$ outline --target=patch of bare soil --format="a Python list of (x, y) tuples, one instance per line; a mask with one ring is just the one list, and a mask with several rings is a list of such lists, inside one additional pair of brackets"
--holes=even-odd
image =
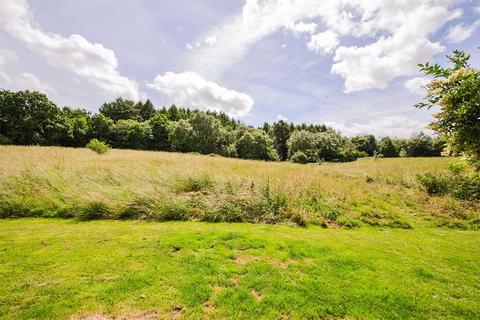
[(252, 296), (258, 301), (260, 301), (262, 298), (262, 293), (254, 289), (251, 292)]
[(258, 258), (251, 256), (239, 256), (235, 259), (235, 263), (239, 265), (245, 265), (249, 263), (250, 262), (258, 260)]

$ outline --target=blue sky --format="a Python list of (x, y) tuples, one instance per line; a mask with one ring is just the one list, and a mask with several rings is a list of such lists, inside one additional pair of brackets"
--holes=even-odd
[(377, 135), (407, 136), (423, 129), (430, 120), (432, 111), (416, 110), (412, 106), (422, 98), (422, 86), (427, 80), (418, 71), (416, 64), (427, 61), (445, 62), (444, 55), (455, 49), (466, 50), (472, 54), (472, 65), (479, 66), (480, 0), (401, 0), (395, 1), (373, 0), (171, 0), (103, 1), (85, 0), (8, 0), (0, 2), (0, 87), (16, 90), (29, 89), (45, 91), (57, 104), (81, 107), (94, 111), (105, 101), (121, 96), (134, 99), (150, 98), (157, 106), (176, 104), (204, 109), (222, 110), (249, 124), (256, 125), (283, 119), (297, 123), (305, 122), (326, 123), (349, 135), (371, 132)]

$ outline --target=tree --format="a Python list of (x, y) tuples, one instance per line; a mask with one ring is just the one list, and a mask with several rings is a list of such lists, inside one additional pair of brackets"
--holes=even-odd
[(288, 156), (292, 161), (302, 163), (313, 163), (319, 161), (318, 155), (317, 144), (317, 134), (304, 130), (299, 130), (293, 132), (288, 140), (286, 144), (288, 149)]
[(193, 115), (189, 122), (190, 122), (192, 128), (191, 147), (193, 151), (199, 152), (203, 154), (216, 153), (220, 147), (219, 145), (221, 133), (221, 124), (219, 120), (212, 116), (202, 112), (198, 112)]
[(287, 160), (288, 156), (288, 151), (287, 142), (290, 137), (291, 132), (289, 124), (282, 120), (273, 124), (273, 137), (274, 145), (279, 155), (281, 160)]
[(387, 137), (383, 137), (385, 138), (380, 139), (379, 143), (378, 148), (379, 153), (385, 157), (398, 157), (399, 155), (399, 151), (397, 147), (394, 143), (391, 138)]
[(59, 144), (60, 139), (65, 133), (65, 125), (61, 110), (42, 93), (29, 91), (22, 91), (14, 92), (7, 90), (0, 90), (0, 133), (10, 139), (14, 144), (27, 145), (35, 144), (44, 145), (55, 145)]
[(134, 105), (137, 113), (140, 117), (142, 121), (147, 121), (154, 115), (156, 111), (153, 105), (149, 99), (147, 99), (144, 104), (140, 101)]
[(377, 141), (374, 135), (361, 135), (363, 136), (358, 136), (351, 138), (351, 140), (354, 145), (356, 150), (363, 152), (364, 152), (369, 156), (373, 156), (377, 150)]
[(191, 124), (187, 120), (181, 119), (179, 120), (170, 122), (167, 128), (169, 142), (173, 151), (186, 152), (192, 152), (192, 145), (193, 129)]
[(170, 150), (170, 145), (168, 137), (168, 130), (169, 121), (166, 115), (158, 113), (148, 120), (148, 123), (151, 128), (152, 134), (152, 140), (151, 147), (156, 150)]
[(347, 144), (347, 140), (343, 141), (342, 137), (338, 134), (332, 131), (316, 132), (312, 132), (305, 130), (301, 130), (297, 131), (294, 131), (287, 142), (289, 158), (291, 159), (298, 152), (302, 152), (310, 163), (324, 161), (347, 161), (356, 159), (358, 154), (353, 152), (354, 150), (353, 145)]
[(90, 128), (89, 136), (110, 144), (112, 144), (112, 140), (114, 139), (114, 124), (113, 120), (107, 117), (100, 113), (93, 115), (90, 119), (90, 124), (89, 128)]
[(430, 126), (441, 136), (446, 138), (449, 148), (457, 152), (464, 152), (478, 171), (480, 170), (480, 70), (472, 68), (468, 63), (470, 55), (462, 51), (455, 50), (452, 56), (447, 56), (448, 60), (454, 65), (451, 67), (443, 67), (437, 64), (432, 65), (428, 63), (418, 65), (425, 74), (435, 77), (427, 87), (427, 94), (425, 101), (415, 105), (419, 108), (439, 106), (441, 111), (434, 115), (436, 119)]
[(342, 146), (343, 142), (341, 136), (336, 133), (332, 132), (318, 132), (317, 136), (318, 158), (324, 161), (342, 161), (343, 156), (342, 155)]
[(278, 160), (278, 155), (275, 150), (273, 146), (273, 141), (263, 130), (251, 128), (247, 128), (243, 133), (236, 143), (236, 149), (237, 153), (240, 158), (248, 159), (271, 160)]
[(84, 110), (80, 109), (72, 109), (68, 107), (64, 107), (62, 111), (63, 133), (59, 140), (60, 145), (64, 146), (75, 147), (81, 147), (85, 146), (89, 139), (90, 128), (89, 121), (90, 116), (88, 112)]
[(412, 135), (412, 137), (404, 142), (403, 149), (405, 151), (405, 155), (409, 157), (427, 157), (440, 156), (443, 148), (441, 144), (436, 143), (432, 137), (426, 135), (422, 132)]
[(100, 107), (99, 112), (105, 116), (115, 121), (122, 120), (127, 120), (131, 119), (134, 120), (138, 120), (140, 117), (139, 111), (136, 107), (134, 101), (121, 98), (117, 98), (116, 100), (108, 103), (105, 103)]
[(150, 126), (145, 122), (140, 122), (130, 119), (128, 120), (120, 120), (114, 125), (113, 130), (113, 137), (114, 137), (112, 142), (114, 147), (122, 148), (141, 149), (147, 149), (151, 143), (152, 137), (152, 131)]

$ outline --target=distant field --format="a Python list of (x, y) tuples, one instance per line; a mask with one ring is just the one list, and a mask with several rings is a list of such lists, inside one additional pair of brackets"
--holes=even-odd
[(480, 319), (480, 232), (419, 227), (410, 230), (386, 228), (324, 229), (317, 227), (300, 228), (291, 226), (189, 222), (166, 222), (100, 221), (82, 222), (68, 220), (30, 218), (28, 219), (0, 219), (0, 319), (110, 319), (115, 316), (119, 319), (368, 319)]
[(415, 175), (428, 171), (445, 170), (449, 163), (458, 160), (450, 158), (363, 159), (351, 163), (308, 165), (243, 160), (187, 154), (122, 150), (112, 150), (101, 156), (89, 150), (48, 147), (26, 147), (0, 146), (0, 215), (7, 217), (40, 216), (47, 217), (74, 217), (85, 220), (100, 219), (198, 220), (202, 221), (284, 223), (303, 225), (311, 224), (329, 227), (387, 226), (397, 228), (409, 228), (419, 226), (442, 226), (465, 229), (480, 229), (480, 204), (457, 201), (449, 197), (429, 197), (419, 186)]

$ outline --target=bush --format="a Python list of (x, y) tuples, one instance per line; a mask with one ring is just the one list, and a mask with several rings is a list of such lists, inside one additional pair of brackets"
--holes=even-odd
[(203, 174), (198, 176), (181, 179), (176, 183), (175, 187), (175, 191), (180, 193), (183, 192), (205, 192), (213, 188), (214, 182), (208, 174)]
[(109, 150), (109, 146), (105, 143), (101, 141), (96, 139), (92, 139), (86, 146), (86, 148), (88, 148), (92, 150), (98, 154), (102, 154), (107, 152)]
[(295, 163), (305, 164), (310, 162), (309, 159), (304, 152), (300, 151), (296, 151), (291, 157), (290, 160)]
[(450, 172), (435, 173), (429, 172), (418, 176), (418, 180), (426, 190), (429, 195), (440, 195), (449, 194), (458, 199), (467, 200), (471, 200), (480, 199), (480, 174), (476, 173), (472, 174), (463, 173), (463, 169), (461, 169), (457, 166), (450, 167)]
[(447, 193), (449, 186), (449, 181), (448, 177), (444, 174), (428, 172), (424, 173), (426, 174), (416, 176), (421, 184), (422, 184), (426, 191), (430, 195), (443, 195)]
[(0, 145), (8, 145), (13, 144), (13, 140), (2, 134), (0, 134)]

